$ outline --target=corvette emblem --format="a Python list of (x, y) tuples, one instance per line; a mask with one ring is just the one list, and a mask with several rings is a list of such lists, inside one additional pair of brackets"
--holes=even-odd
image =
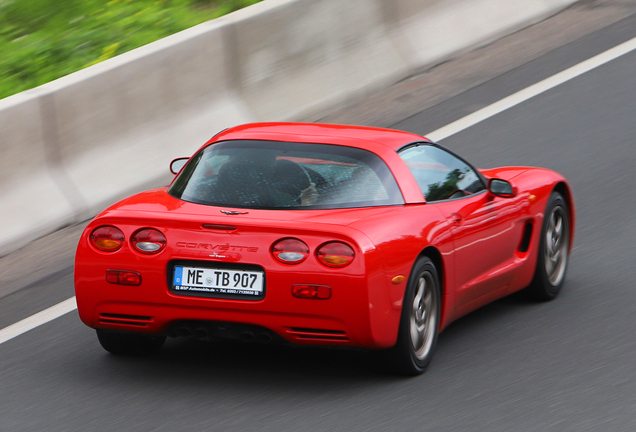
[(217, 255), (216, 252), (226, 253), (227, 252), (258, 252), (259, 247), (250, 246), (230, 245), (229, 243), (225, 244), (196, 243), (180, 242), (176, 242), (175, 246), (180, 248), (195, 249), (202, 249), (211, 251), (215, 252), (216, 257), (224, 258), (225, 256)]
[(244, 211), (246, 212), (233, 211), (223, 210), (219, 210), (223, 213), (229, 215), (234, 215), (247, 214), (250, 212)]

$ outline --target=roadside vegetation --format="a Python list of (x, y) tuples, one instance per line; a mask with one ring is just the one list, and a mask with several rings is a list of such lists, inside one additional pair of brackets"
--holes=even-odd
[(262, 0), (27, 0), (0, 0), (0, 99), (40, 85), (193, 26), (258, 2)]

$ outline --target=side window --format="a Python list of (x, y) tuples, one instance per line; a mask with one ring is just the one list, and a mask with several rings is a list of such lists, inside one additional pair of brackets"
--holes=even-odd
[(427, 202), (463, 197), (484, 190), (485, 186), (475, 171), (459, 158), (438, 147), (431, 145), (420, 145), (407, 148), (399, 153), (418, 183)]

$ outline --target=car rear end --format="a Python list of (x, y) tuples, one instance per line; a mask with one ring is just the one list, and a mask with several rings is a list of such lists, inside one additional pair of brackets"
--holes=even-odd
[[(76, 258), (75, 286), (80, 317), (89, 327), (174, 336), (192, 335), (202, 338), (228, 337), (265, 342), (277, 339), (299, 344), (348, 345), (373, 348), (386, 345), (386, 341), (374, 336), (371, 325), (369, 288), (385, 282), (372, 244), (364, 235), (345, 226), (285, 220), (284, 211), (278, 216), (282, 221), (259, 220), (260, 210), (249, 215), (211, 218), (184, 214), (168, 218), (158, 213), (114, 211), (96, 219), (87, 227), (80, 241)], [(112, 242), (122, 244), (110, 251), (99, 246), (106, 242), (99, 235), (104, 232), (116, 238)]]
[[(395, 343), (398, 314), (387, 292), (387, 280), (373, 244), (365, 234), (348, 226), (355, 221), (405, 203), (399, 188), (385, 161), (377, 153), (361, 147), (310, 142), (290, 142), (271, 139), (261, 140), (251, 137), (210, 143), (189, 159), (169, 188), (138, 194), (111, 207), (88, 225), (81, 239), (76, 256), (75, 281), (79, 314), (85, 323), (94, 328), (151, 334), (194, 335), (201, 338), (232, 337), (264, 341), (277, 339), (302, 344), (346, 345), (373, 348), (387, 347)], [(390, 315), (394, 325), (386, 325)], [(382, 145), (370, 143), (376, 149)]]

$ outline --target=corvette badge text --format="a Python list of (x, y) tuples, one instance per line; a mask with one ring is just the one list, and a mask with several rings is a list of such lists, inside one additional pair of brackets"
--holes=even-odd
[(177, 242), (176, 247), (184, 248), (197, 249), (204, 249), (213, 251), (226, 252), (230, 251), (237, 252), (245, 251), (246, 252), (257, 252), (259, 248), (257, 247), (239, 246), (227, 244), (216, 244), (218, 245), (203, 243), (195, 243)]

